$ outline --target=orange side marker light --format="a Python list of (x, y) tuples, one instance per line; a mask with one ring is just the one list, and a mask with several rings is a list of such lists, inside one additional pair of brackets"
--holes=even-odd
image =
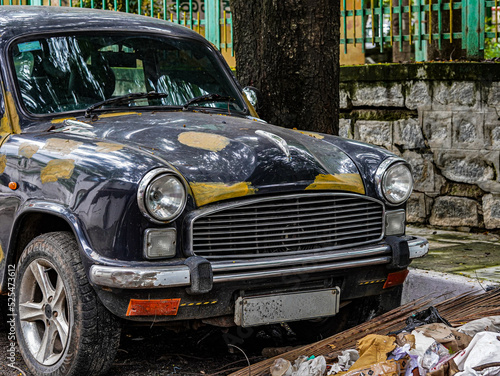
[(18, 184), (15, 182), (9, 182), (8, 187), (13, 190), (17, 190), (18, 188)]
[(177, 315), (178, 310), (181, 299), (177, 298), (177, 299), (148, 300), (131, 299), (127, 311), (126, 316), (173, 316)]
[(388, 276), (383, 288), (384, 289), (403, 284), (410, 270), (406, 269), (404, 270), (388, 274)]

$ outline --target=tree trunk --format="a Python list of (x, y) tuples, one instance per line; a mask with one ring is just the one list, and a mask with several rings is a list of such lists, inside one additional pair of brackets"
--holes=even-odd
[(259, 110), (259, 115), (268, 122), (285, 127), (303, 129), (338, 135), (339, 99), (339, 41), (340, 11), (339, 2), (328, 0), (264, 0), (260, 1), (230, 0), (233, 14), (236, 66), (237, 75), (243, 86), (256, 86), (263, 94), (262, 106)]

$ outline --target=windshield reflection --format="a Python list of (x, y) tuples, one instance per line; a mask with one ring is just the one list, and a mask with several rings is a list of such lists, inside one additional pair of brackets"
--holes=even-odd
[(78, 110), (82, 110), (97, 102), (132, 93), (155, 92), (168, 94), (167, 98), (152, 98), (135, 100), (119, 106), (180, 106), (192, 98), (208, 94), (216, 94), (236, 98), (235, 102), (230, 103), (204, 102), (194, 106), (218, 108), (223, 111), (243, 111), (244, 107), (234, 86), (219, 65), (212, 51), (201, 42), (142, 35), (106, 35), (98, 37), (79, 34), (35, 39), (15, 44), (11, 50), (15, 73), (24, 105), (29, 112), (36, 114), (47, 114)]

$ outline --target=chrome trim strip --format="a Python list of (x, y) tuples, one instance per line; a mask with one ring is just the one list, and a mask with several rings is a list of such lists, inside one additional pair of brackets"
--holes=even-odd
[(92, 282), (97, 285), (114, 288), (132, 289), (162, 288), (184, 286), (191, 286), (189, 266), (183, 265), (160, 267), (116, 267), (97, 265), (93, 265), (90, 269), (89, 275)]
[(376, 265), (385, 264), (391, 261), (391, 256), (374, 258), (352, 261), (340, 262), (332, 264), (320, 265), (313, 265), (301, 267), (268, 270), (234, 274), (214, 275), (214, 283), (228, 282), (264, 278), (279, 277), (293, 275), (315, 272), (329, 271), (342, 269)]
[(276, 257), (273, 259), (269, 259), (254, 261), (241, 261), (231, 262), (233, 261), (215, 262), (212, 263), (212, 269), (214, 273), (240, 270), (257, 269), (280, 267), (313, 263), (322, 263), (340, 260), (351, 259), (384, 255), (390, 253), (390, 247), (384, 244), (373, 248), (372, 247), (360, 250), (351, 249), (340, 252), (310, 256), (280, 257)]

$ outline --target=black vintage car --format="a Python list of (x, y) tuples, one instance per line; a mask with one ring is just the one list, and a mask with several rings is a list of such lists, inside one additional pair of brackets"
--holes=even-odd
[(333, 326), (341, 305), (371, 296), (382, 296), (404, 282), (411, 259), (427, 254), (427, 240), (405, 235), (405, 203), (413, 189), (409, 164), (385, 150), (339, 137), (277, 127), (259, 120), (245, 93), (256, 93), (252, 88), (242, 89), (217, 51), (199, 35), (186, 28), (150, 18), (114, 12), (50, 7), (0, 6), (1, 111), (0, 174), (0, 291), (10, 296), (20, 351), (32, 373), (39, 375), (95, 375), (105, 372), (115, 355), (122, 321), (166, 323), (195, 320), (211, 325), (244, 327), (301, 320)]

